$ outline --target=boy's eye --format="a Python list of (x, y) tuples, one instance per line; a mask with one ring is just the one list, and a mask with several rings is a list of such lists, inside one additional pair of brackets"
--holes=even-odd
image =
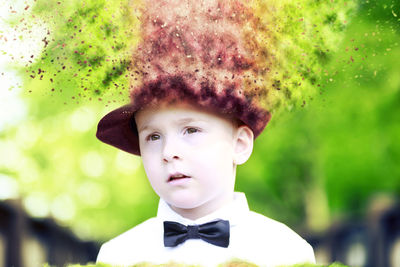
[(198, 132), (199, 130), (195, 128), (187, 128), (185, 132), (189, 134), (192, 134)]
[(149, 141), (155, 141), (160, 139), (160, 135), (158, 134), (152, 134), (150, 135), (146, 138), (148, 142)]

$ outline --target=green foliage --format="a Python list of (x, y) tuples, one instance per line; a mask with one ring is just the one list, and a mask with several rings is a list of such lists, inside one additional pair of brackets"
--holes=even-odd
[(113, 1), (98, 0), (80, 1), (52, 1), (38, 0), (33, 10), (34, 18), (26, 17), (31, 24), (35, 24), (40, 19), (42, 27), (47, 28), (47, 35), (43, 38), (44, 48), (40, 56), (26, 69), (27, 89), (31, 91), (38, 91), (56, 98), (61, 96), (64, 102), (89, 100), (93, 99), (100, 100), (105, 97), (109, 102), (116, 101), (126, 101), (128, 94), (128, 77), (132, 51), (138, 40), (138, 35), (137, 11), (130, 5), (130, 1), (113, 0)]
[[(345, 38), (325, 70), (324, 81), (321, 85), (321, 95), (313, 101), (308, 108), (302, 109), (273, 118), (266, 130), (256, 141), (254, 153), (249, 162), (238, 170), (237, 189), (249, 192), (250, 204), (258, 211), (294, 225), (303, 220), (303, 226), (316, 230), (324, 230), (333, 218), (345, 216), (364, 216), (371, 199), (378, 194), (385, 194), (395, 198), (400, 195), (400, 169), (397, 163), (400, 158), (399, 124), (395, 121), (400, 117), (399, 101), (400, 91), (399, 66), (397, 62), (400, 54), (399, 40), (399, 23), (393, 24), (393, 14), (389, 8), (383, 13), (382, 5), (392, 6), (393, 10), (399, 10), (399, 5), (391, 1), (380, 4), (373, 2), (363, 4), (347, 29)], [(377, 21), (375, 13), (382, 15)]]
[(256, 16), (260, 17), (257, 34), (264, 53), (268, 55), (267, 70), (265, 77), (265, 82), (268, 92), (264, 105), (273, 113), (285, 112), (294, 108), (304, 106), (320, 90), (321, 79), (325, 67), (332, 57), (333, 52), (337, 50), (337, 45), (343, 39), (346, 27), (351, 18), (356, 6), (356, 1), (301, 1), (282, 0), (266, 1), (259, 0), (253, 2)]

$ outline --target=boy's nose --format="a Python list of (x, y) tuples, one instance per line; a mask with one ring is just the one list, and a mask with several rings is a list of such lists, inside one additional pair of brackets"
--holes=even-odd
[(179, 150), (178, 145), (173, 138), (165, 138), (165, 141), (163, 149), (163, 161), (166, 163), (175, 160), (181, 159), (181, 156), (178, 150)]
[(173, 161), (171, 160), (176, 160), (180, 158), (178, 156), (174, 156), (172, 157), (163, 157), (163, 161), (166, 163)]

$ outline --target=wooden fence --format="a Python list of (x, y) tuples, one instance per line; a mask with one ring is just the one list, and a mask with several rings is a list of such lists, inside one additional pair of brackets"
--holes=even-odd
[[(80, 240), (67, 229), (59, 226), (51, 219), (36, 219), (28, 217), (18, 204), (9, 201), (0, 203), (0, 267), (40, 267), (46, 262), (54, 266), (64, 266), (68, 263), (78, 263), (85, 264), (89, 262), (95, 262), (99, 248), (99, 244), (92, 242), (85, 242)], [(350, 266), (371, 267), (400, 267), (400, 205), (396, 204), (383, 209), (372, 211), (366, 218), (339, 222), (333, 225), (329, 230), (317, 235), (303, 235), (314, 248), (318, 264), (326, 264), (338, 261)]]
[(306, 237), (314, 249), (318, 263), (328, 263), (336, 261), (352, 266), (369, 267), (400, 267), (400, 204), (395, 204), (384, 208), (372, 210), (366, 218), (349, 220), (336, 223), (327, 231), (318, 235), (313, 235)]
[(68, 263), (78, 263), (85, 264), (89, 262), (95, 262), (97, 254), (99, 249), (99, 245), (93, 242), (85, 242), (80, 240), (67, 229), (58, 225), (52, 219), (35, 219), (28, 216), (23, 210), (17, 202), (0, 202), (0, 267), (36, 267), (43, 266), (44, 263), (48, 263), (53, 266), (64, 266)]

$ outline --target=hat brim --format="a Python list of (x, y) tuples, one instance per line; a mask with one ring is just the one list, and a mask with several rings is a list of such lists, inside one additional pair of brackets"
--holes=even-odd
[(103, 142), (118, 148), (129, 153), (141, 156), (140, 155), (140, 152), (138, 136), (136, 125), (134, 118), (134, 114), (136, 111), (132, 105), (128, 104), (112, 111), (103, 117), (98, 124), (96, 135), (97, 138)]
[[(137, 105), (129, 104), (112, 111), (103, 117), (98, 124), (96, 136), (98, 139), (105, 143), (120, 149), (126, 152), (140, 156), (139, 138), (136, 123), (134, 117), (135, 112), (139, 109)], [(251, 112), (248, 114), (240, 114), (243, 116), (235, 116), (253, 131), (254, 135), (254, 139), (261, 133), (271, 118), (271, 112), (258, 110)]]

